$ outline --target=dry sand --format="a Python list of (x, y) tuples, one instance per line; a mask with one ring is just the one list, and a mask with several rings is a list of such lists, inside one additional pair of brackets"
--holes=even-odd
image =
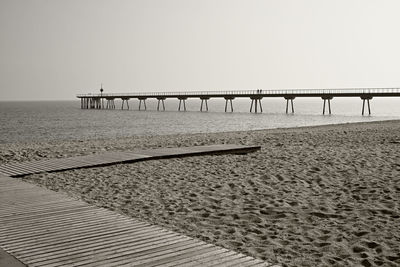
[(124, 151), (142, 148), (171, 147), (222, 143), (262, 145), (261, 151), (246, 155), (231, 155), (209, 156), (162, 160), (28, 176), (25, 180), (58, 191), (65, 191), (90, 203), (107, 208), (231, 249), (287, 266), (400, 266), (400, 121), (392, 121), (259, 131), (127, 138), (116, 140), (90, 140), (29, 144), (0, 145), (0, 163), (99, 153), (105, 150)]

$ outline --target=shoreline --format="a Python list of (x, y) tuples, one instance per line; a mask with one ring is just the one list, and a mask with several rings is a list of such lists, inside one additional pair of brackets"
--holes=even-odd
[(117, 139), (107, 139), (29, 144), (0, 145), (0, 162), (10, 162), (100, 153), (105, 150), (122, 151), (145, 148), (167, 147), (223, 143), (261, 145), (261, 151), (245, 155), (220, 155), (142, 162), (27, 176), (24, 180), (57, 191), (62, 191), (92, 204), (107, 208), (181, 233), (195, 238), (285, 266), (354, 266), (395, 266), (400, 264), (400, 223), (400, 158), (400, 120), (381, 121), (235, 132), (157, 136), (146, 136)]
[[(118, 143), (123, 143), (128, 145), (127, 149), (157, 148), (162, 147), (157, 143), (146, 144), (146, 140), (168, 139), (185, 138), (185, 142), (189, 139), (195, 139), (201, 136), (208, 136), (213, 137), (221, 135), (242, 136), (247, 134), (256, 133), (275, 134), (285, 132), (294, 132), (311, 130), (327, 130), (331, 128), (335, 128), (347, 126), (354, 127), (360, 127), (368, 125), (392, 123), (400, 122), (400, 119), (397, 120), (390, 120), (359, 122), (354, 122), (333, 124), (279, 128), (241, 131), (214, 132), (210, 133), (190, 133), (178, 134), (156, 135), (138, 135), (129, 137), (111, 138), (102, 138), (63, 140), (50, 140), (46, 142), (42, 141), (10, 143), (0, 143), (0, 164), (11, 162), (19, 162), (35, 160), (42, 160), (54, 158), (61, 158), (82, 155), (87, 155), (115, 149), (118, 151), (123, 151), (122, 147), (112, 145), (113, 142)], [(65, 154), (61, 153), (66, 145), (74, 148), (73, 152)], [(17, 156), (12, 153), (16, 150), (21, 149), (21, 145), (25, 147), (22, 154)], [(82, 148), (83, 144), (91, 145), (93, 149)], [(136, 148), (132, 140), (138, 141)], [(183, 145), (175, 142), (174, 142), (178, 147)], [(217, 143), (205, 143), (203, 144), (218, 144)], [(99, 143), (104, 144), (103, 148)], [(94, 148), (92, 144), (96, 144)]]
[[(24, 144), (29, 145), (35, 143), (54, 143), (56, 144), (60, 142), (81, 142), (99, 140), (117, 140), (133, 138), (147, 138), (159, 136), (189, 135), (205, 134), (232, 133), (236, 132), (259, 131), (277, 130), (310, 127), (322, 127), (332, 125), (341, 125), (350, 124), (367, 123), (383, 121), (389, 121), (400, 120), (400, 117), (393, 117), (389, 116), (379, 117), (371, 117), (365, 116), (363, 121), (351, 121), (346, 122), (340, 121), (331, 121), (331, 119), (336, 117), (336, 115), (327, 116), (325, 122), (319, 121), (323, 124), (310, 125), (292, 126), (276, 127), (277, 125), (270, 126), (266, 125), (267, 128), (244, 130), (236, 130), (238, 129), (228, 130), (224, 129), (216, 132), (189, 131), (185, 133), (180, 133), (168, 131), (161, 135), (157, 133), (153, 132), (151, 134), (139, 133), (140, 131), (134, 135), (123, 134), (116, 136), (105, 136), (100, 133), (97, 137), (95, 132), (91, 136), (87, 136), (83, 133), (80, 135), (86, 137), (72, 138), (71, 135), (64, 135), (61, 133), (56, 137), (43, 132), (43, 135), (49, 139), (44, 139), (43, 136), (32, 133), (35, 138), (31, 139), (30, 134), (26, 135), (25, 132), (20, 133), (16, 132), (15, 134), (21, 134), (26, 139), (8, 137), (4, 136), (5, 132), (2, 133), (4, 139), (0, 141), (0, 146), (18, 144)], [(320, 117), (323, 115), (309, 114), (305, 114), (305, 116)], [(26, 128), (26, 133), (33, 130), (36, 131), (39, 129), (32, 129)], [(79, 132), (72, 136), (80, 136)], [(109, 131), (114, 132), (111, 127)], [(43, 127), (39, 130), (42, 131)], [(338, 115), (340, 117), (343, 115)]]

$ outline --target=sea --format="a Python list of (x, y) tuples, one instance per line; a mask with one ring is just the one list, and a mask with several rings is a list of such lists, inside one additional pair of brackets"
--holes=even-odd
[(133, 99), (129, 100), (130, 110), (121, 110), (121, 101), (116, 101), (116, 110), (107, 110), (81, 109), (79, 100), (64, 101), (0, 102), (0, 143), (26, 143), (42, 141), (84, 140), (89, 139), (119, 138), (123, 137), (197, 133), (208, 133), (294, 127), (388, 120), (400, 119), (400, 98), (374, 98), (371, 102), (372, 115), (361, 116), (362, 100), (358, 98), (335, 98), (331, 101), (332, 115), (322, 115), (323, 101), (319, 98), (298, 98), (294, 100), (295, 114), (285, 114), (286, 104), (284, 99), (266, 98), (262, 99), (263, 113), (250, 113), (250, 99), (233, 99), (234, 112), (224, 112), (225, 104), (224, 99), (212, 99), (208, 101), (209, 112), (200, 112), (200, 99), (190, 99), (186, 101), (187, 112), (178, 111), (178, 100), (170, 99), (165, 100), (166, 111), (157, 111), (157, 100), (147, 99), (147, 111), (138, 111), (139, 101)]

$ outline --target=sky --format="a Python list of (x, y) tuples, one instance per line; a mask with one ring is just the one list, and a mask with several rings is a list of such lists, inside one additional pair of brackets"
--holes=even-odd
[(0, 0), (0, 101), (21, 100), (73, 100), (78, 93), (99, 92), (101, 82), (106, 93), (163, 91), (263, 89), (381, 87), (400, 87), (400, 15), (400, 1), (396, 0), (128, 0)]

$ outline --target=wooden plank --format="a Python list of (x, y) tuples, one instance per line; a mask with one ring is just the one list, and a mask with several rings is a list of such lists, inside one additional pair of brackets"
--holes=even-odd
[[(78, 231), (80, 232), (84, 230), (88, 232), (97, 229), (104, 229), (108, 227), (115, 227), (122, 224), (119, 222), (111, 221), (97, 218), (97, 220), (92, 220), (78, 221), (74, 223), (69, 222), (68, 225), (56, 225), (58, 226), (51, 225), (51, 228), (47, 228), (42, 227), (38, 229), (30, 230), (32, 229), (23, 229), (18, 233), (12, 233), (14, 234), (7, 233), (4, 235), (2, 235), (2, 239), (11, 243), (11, 242), (15, 241), (19, 242), (24, 241), (24, 238), (28, 240), (34, 237), (38, 237), (38, 240), (45, 237), (44, 241), (51, 238), (54, 236), (61, 237), (65, 229), (73, 228), (74, 232), (71, 231), (68, 232), (69, 237), (75, 232)], [(140, 229), (145, 229), (148, 227), (138, 225), (137, 228)]]
[(6, 247), (13, 248), (14, 251), (18, 251), (27, 250), (38, 247), (45, 247), (52, 246), (57, 244), (66, 243), (73, 241), (85, 239), (87, 238), (116, 233), (122, 233), (127, 231), (137, 229), (141, 226), (129, 226), (120, 224), (120, 225), (115, 226), (111, 229), (107, 229), (101, 226), (97, 227), (93, 227), (85, 232), (81, 232), (77, 229), (69, 229), (65, 231), (47, 236), (41, 236), (34, 239), (32, 238), (26, 240), (24, 239), (8, 242)]
[(94, 244), (94, 246), (99, 245), (111, 243), (118, 243), (121, 239), (122, 241), (126, 238), (130, 239), (141, 238), (141, 236), (137, 237), (136, 234), (142, 235), (148, 232), (143, 231), (138, 232), (135, 230), (128, 230), (123, 232), (117, 232), (105, 235), (90, 237), (83, 239), (79, 239), (71, 241), (67, 243), (62, 243), (48, 247), (40, 247), (34, 248), (28, 251), (26, 250), (22, 251), (23, 255), (29, 256), (36, 255), (40, 255), (44, 253), (52, 252), (56, 253), (60, 251), (64, 252), (68, 252), (69, 250), (78, 249), (78, 250), (84, 248), (89, 247)]
[[(68, 235), (64, 238), (69, 240), (71, 238), (80, 237), (81, 231), (85, 230), (87, 234), (98, 231), (117, 230), (124, 227), (126, 231), (130, 230), (134, 230), (138, 232), (144, 229), (147, 229), (148, 227), (144, 225), (136, 224), (136, 225), (127, 223), (125, 224), (119, 222), (100, 220), (97, 221), (93, 220), (85, 221), (84, 224), (79, 224), (69, 223), (63, 226), (53, 227), (47, 230), (44, 228), (32, 230), (23, 228), (19, 235), (3, 235), (3, 240), (13, 244), (15, 246), (23, 243), (24, 247), (30, 243), (23, 240), (29, 240), (37, 236), (35, 242), (40, 240), (41, 244), (45, 244), (45, 242), (53, 240), (53, 237), (57, 237), (59, 239), (56, 241), (62, 241), (65, 230), (68, 230)], [(108, 229), (105, 227), (110, 227)]]
[(112, 254), (105, 257), (101, 257), (94, 259), (89, 262), (83, 262), (87, 266), (92, 266), (94, 267), (99, 265), (114, 266), (121, 266), (121, 265), (134, 262), (136, 266), (137, 265), (145, 263), (149, 261), (149, 259), (154, 259), (155, 257), (164, 255), (179, 251), (185, 250), (191, 248), (198, 248), (200, 244), (197, 244), (191, 240), (181, 241), (183, 240), (173, 240), (175, 241), (160, 242), (154, 245), (143, 248), (136, 249), (132, 250), (122, 251), (118, 253)]
[(164, 150), (156, 149), (150, 149), (146, 150), (142, 149), (144, 150), (136, 150), (133, 152), (131, 153), (138, 155), (142, 155), (146, 156), (150, 159), (161, 157), (167, 155), (168, 155), (167, 151), (163, 149)]
[(134, 240), (128, 243), (114, 243), (111, 248), (106, 246), (84, 253), (79, 252), (75, 254), (69, 255), (48, 261), (40, 262), (45, 264), (49, 267), (53, 266), (74, 265), (80, 265), (91, 264), (95, 261), (98, 262), (102, 258), (110, 257), (129, 251), (138, 250), (144, 247), (149, 243), (153, 243), (158, 244), (162, 243), (166, 244), (167, 243), (178, 242), (184, 238), (181, 236), (176, 235), (164, 239), (160, 236), (146, 240), (141, 240), (137, 242)]
[(71, 207), (75, 207), (76, 203), (73, 201), (68, 201), (64, 202), (60, 201), (53, 201), (49, 202), (46, 202), (40, 206), (29, 205), (29, 203), (23, 206), (16, 204), (12, 204), (7, 206), (3, 204), (0, 208), (1, 212), (8, 212), (11, 214), (5, 214), (0, 220), (9, 217), (13, 217), (17, 215), (36, 214), (46, 210), (57, 210), (61, 208)]
[(34, 172), (44, 170), (48, 168), (52, 168), (52, 166), (57, 165), (61, 165), (62, 163), (72, 161), (71, 159), (55, 159), (51, 160), (39, 161), (16, 163), (10, 164), (6, 167), (11, 168), (18, 168), (22, 166), (26, 166), (28, 168), (27, 172), (28, 171)]
[(223, 254), (228, 252), (235, 253), (226, 249), (221, 248), (219, 249), (212, 249), (209, 251), (204, 251), (204, 253), (195, 254), (195, 255), (181, 259), (177, 259), (169, 263), (165, 263), (161, 265), (164, 267), (181, 266), (192, 267), (198, 265), (201, 260), (206, 258), (209, 259), (213, 259), (214, 257), (218, 258), (222, 256)]
[(38, 161), (30, 162), (30, 164), (37, 164), (43, 168), (53, 168), (60, 165), (64, 166), (65, 165), (69, 166), (74, 164), (77, 162), (73, 159), (75, 158), (60, 158), (58, 159), (53, 159), (42, 161)]
[(57, 210), (46, 211), (40, 214), (32, 214), (34, 215), (28, 214), (17, 215), (10, 218), (8, 217), (3, 219), (2, 217), (0, 220), (1, 224), (5, 225), (5, 224), (9, 223), (14, 225), (15, 222), (21, 220), (29, 220), (33, 219), (38, 218), (48, 217), (56, 215), (70, 216), (70, 215), (75, 213), (79, 213), (80, 211), (91, 210), (90, 207), (88, 207), (82, 203), (83, 204), (77, 207), (71, 207), (63, 209)]
[(57, 233), (66, 229), (69, 227), (74, 227), (79, 228), (83, 226), (89, 227), (100, 224), (107, 223), (109, 220), (102, 218), (100, 219), (96, 217), (90, 218), (85, 218), (85, 220), (68, 221), (68, 226), (65, 225), (65, 223), (59, 224), (51, 224), (47, 227), (42, 225), (35, 228), (25, 228), (20, 231), (16, 228), (12, 229), (12, 231), (0, 233), (0, 236), (4, 241), (9, 240), (7, 241), (20, 240), (26, 238), (31, 238), (37, 236), (41, 236), (45, 234), (50, 234)]
[(83, 167), (92, 165), (92, 162), (85, 162), (81, 161), (76, 158), (63, 158), (61, 159), (55, 159), (43, 161), (31, 162), (28, 164), (35, 164), (39, 166), (43, 171), (49, 171), (66, 170), (70, 169)]
[(128, 156), (125, 154), (120, 153), (116, 152), (110, 152), (103, 154), (99, 155), (99, 158), (104, 158), (121, 162), (132, 159), (132, 156)]
[(29, 260), (31, 262), (39, 262), (48, 264), (50, 263), (61, 262), (65, 263), (64, 260), (70, 260), (74, 259), (78, 261), (85, 259), (91, 258), (94, 250), (98, 254), (101, 250), (105, 251), (109, 251), (111, 247), (112, 250), (121, 248), (126, 247), (134, 243), (138, 245), (144, 244), (149, 242), (160, 241), (166, 238), (170, 238), (177, 234), (170, 233), (166, 235), (161, 235), (157, 232), (149, 231), (148, 232), (144, 232), (134, 236), (130, 235), (123, 235), (115, 237), (105, 240), (101, 240), (95, 243), (93, 242), (88, 242), (87, 244), (81, 243), (77, 246), (69, 246), (56, 250), (55, 249), (41, 250), (35, 253), (24, 253), (25, 260)]
[(0, 166), (2, 171), (3, 172), (7, 173), (7, 174), (12, 176), (17, 175), (20, 173), (19, 171), (12, 168), (13, 167), (5, 166)]
[(18, 175), (18, 172), (14, 170), (5, 170), (4, 168), (0, 170), (3, 172), (1, 173), (4, 173), (9, 176)]
[[(33, 169), (24, 170), (18, 169), (18, 167), (14, 165), (10, 165), (6, 167), (9, 168), (13, 168), (15, 172), (13, 175), (14, 176), (19, 176), (29, 174), (38, 173), (47, 171), (56, 169), (54, 170), (60, 169), (60, 166), (64, 166), (66, 164), (61, 160), (56, 161), (58, 162), (36, 162), (37, 167), (41, 169), (43, 171), (40, 171)], [(33, 163), (29, 163), (29, 164), (33, 165)], [(71, 167), (71, 164), (69, 164), (69, 167)]]
[(189, 247), (186, 249), (177, 251), (169, 252), (159, 256), (155, 257), (148, 258), (148, 259), (143, 261), (142, 266), (156, 266), (163, 265), (183, 259), (189, 258), (195, 255), (201, 255), (210, 251), (215, 250), (215, 247), (209, 244), (204, 244), (202, 245), (198, 245), (193, 247)]
[(58, 169), (64, 169), (62, 170), (69, 169), (79, 167), (86, 164), (84, 164), (74, 158), (67, 158), (65, 159), (61, 159), (49, 162), (48, 163), (47, 161), (45, 166), (49, 167), (51, 171), (54, 171)]
[[(52, 225), (57, 224), (57, 222), (63, 223), (64, 219), (66, 221), (70, 221), (78, 219), (81, 215), (82, 219), (99, 216), (108, 216), (109, 214), (105, 212), (101, 209), (84, 209), (74, 213), (70, 213), (66, 217), (64, 213), (56, 214), (52, 213), (51, 216), (45, 216), (47, 217), (39, 216), (32, 216), (27, 220), (19, 220), (11, 221), (9, 225), (5, 223), (0, 224), (0, 229), (7, 228), (5, 229), (10, 229), (10, 227), (21, 228), (28, 227), (33, 228), (37, 226), (44, 225), (47, 223), (51, 223)], [(117, 218), (121, 221), (126, 221), (124, 220), (130, 221), (126, 218), (121, 218), (117, 216), (114, 217)], [(146, 225), (146, 223), (135, 221), (135, 223)]]
[(38, 165), (34, 163), (26, 162), (24, 162), (20, 163), (14, 163), (7, 166), (13, 169), (19, 169), (21, 171), (42, 171), (42, 168), (38, 167)]
[(126, 156), (128, 158), (140, 159), (145, 158), (151, 158), (151, 156), (143, 154), (138, 153), (135, 151), (131, 152), (127, 151), (122, 151), (124, 152), (118, 151), (120, 152), (113, 152), (111, 153), (116, 153)]
[[(213, 257), (201, 258), (195, 261), (197, 262), (194, 263), (189, 265), (192, 266), (199, 266), (197, 267), (204, 266), (212, 266), (219, 262), (224, 262), (224, 260), (231, 257), (235, 255), (238, 255), (238, 257), (243, 257), (243, 255), (241, 254), (239, 254), (233, 251), (228, 250), (223, 253), (219, 254), (217, 257)], [(187, 265), (182, 265), (185, 266)]]
[[(228, 266), (235, 266), (235, 264), (229, 265), (231, 262), (235, 262), (236, 261), (241, 264), (242, 263), (246, 260), (244, 260), (244, 255), (230, 252), (231, 253), (226, 253), (222, 256), (218, 258), (209, 260), (210, 259), (204, 259), (198, 266), (222, 266), (227, 264), (228, 262)], [(240, 266), (242, 265), (237, 264), (236, 266)]]
[(73, 158), (74, 162), (76, 162), (80, 167), (91, 166), (95, 166), (108, 163), (115, 163), (115, 161), (114, 159), (110, 159), (106, 157), (101, 156), (98, 156), (94, 157), (89, 157), (91, 158), (83, 157), (77, 157)]
[[(24, 221), (18, 221), (12, 222), (8, 224), (0, 224), (0, 230), (5, 231), (14, 229), (21, 229), (21, 231), (24, 229), (32, 229), (65, 223), (68, 224), (76, 220), (79, 220), (79, 216), (80, 218), (88, 220), (92, 218), (97, 218), (106, 217), (110, 215), (106, 213), (102, 213), (97, 210), (91, 210), (89, 209), (82, 212), (67, 215), (61, 214), (54, 216), (43, 218), (37, 218)], [(121, 223), (126, 221), (124, 219), (128, 220), (127, 222), (130, 223), (140, 224), (145, 226), (149, 224), (141, 222), (136, 221), (132, 222), (125, 218), (120, 218), (116, 216), (114, 219), (118, 219)]]

